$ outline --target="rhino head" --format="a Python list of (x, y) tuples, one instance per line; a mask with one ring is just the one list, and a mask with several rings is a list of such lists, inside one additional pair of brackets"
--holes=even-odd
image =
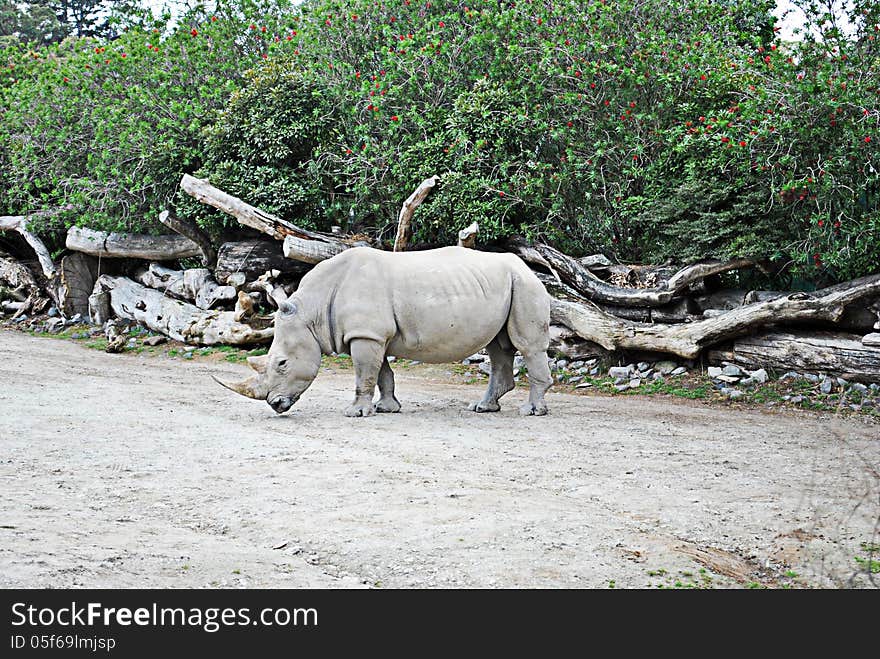
[(218, 383), (235, 392), (253, 399), (265, 400), (279, 415), (291, 408), (316, 377), (321, 363), (321, 351), (319, 343), (298, 312), (297, 304), (292, 301), (281, 302), (275, 317), (275, 331), (273, 341), (267, 355), (247, 358), (249, 366), (257, 373), (242, 381), (228, 383), (214, 378)]

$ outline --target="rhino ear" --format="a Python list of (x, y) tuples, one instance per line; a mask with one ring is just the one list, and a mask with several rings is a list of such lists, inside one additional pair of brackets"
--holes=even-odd
[(247, 358), (247, 362), (250, 367), (255, 371), (260, 374), (265, 374), (266, 372), (268, 360), (268, 355), (261, 355), (259, 356), (252, 356)]
[(285, 300), (280, 303), (278, 307), (279, 312), (284, 315), (294, 315), (297, 313), (298, 309), (295, 303), (289, 300)]

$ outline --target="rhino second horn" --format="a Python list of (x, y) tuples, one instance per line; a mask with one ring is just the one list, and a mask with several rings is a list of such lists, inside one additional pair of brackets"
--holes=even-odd
[(264, 385), (259, 377), (253, 376), (242, 381), (238, 382), (225, 382), (213, 376), (210, 376), (219, 384), (224, 387), (241, 395), (257, 400), (265, 400), (267, 393)]

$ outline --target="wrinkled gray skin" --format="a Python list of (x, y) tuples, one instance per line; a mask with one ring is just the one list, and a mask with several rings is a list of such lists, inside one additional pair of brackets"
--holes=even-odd
[[(322, 354), (350, 353), (356, 374), (355, 399), (345, 411), (346, 416), (370, 416), (377, 412), (399, 412), (400, 404), (394, 395), (394, 376), (387, 360), (388, 355), (431, 363), (459, 361), (485, 347), (491, 359), (491, 375), (486, 393), (469, 408), (477, 412), (499, 411), (499, 398), (514, 388), (513, 355), (519, 349), (527, 366), (530, 385), (529, 401), (519, 409), (523, 415), (546, 415), (545, 393), (552, 383), (548, 360), (550, 298), (541, 282), (517, 256), (453, 247), (397, 254), (364, 247), (348, 250), (318, 265), (302, 279), (299, 289), (276, 313), (274, 339), (267, 356), (248, 359), (256, 374), (244, 382), (227, 386), (247, 396), (265, 400), (278, 414), (287, 411), (310, 385), (319, 370)], [(377, 384), (380, 398), (372, 401)]]

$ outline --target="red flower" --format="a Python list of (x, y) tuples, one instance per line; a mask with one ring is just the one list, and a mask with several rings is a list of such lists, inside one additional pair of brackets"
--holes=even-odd
[(740, 141), (739, 144), (742, 147), (746, 147), (747, 145), (748, 144), (744, 141)]
[(444, 28), (445, 26), (445, 25), (444, 21), (439, 21), (438, 25), (440, 28)]
[(824, 225), (824, 221), (820, 219), (820, 220), (817, 221), (817, 225), (820, 227), (823, 227)]
[(216, 22), (218, 20), (216, 16), (212, 16), (211, 19), (212, 22)]
[(262, 26), (261, 29), (261, 31), (265, 33), (267, 31), (267, 27), (266, 26)]
[(249, 27), (249, 29), (254, 30), (256, 29), (256, 25), (252, 24)]
[(573, 126), (573, 122), (572, 121), (568, 121), (567, 124), (568, 127), (572, 127)]
[(190, 32), (192, 36), (195, 37), (198, 35), (198, 31), (194, 28)]
[(866, 136), (864, 139), (865, 144), (866, 143), (870, 143), (871, 142), (871, 138), (870, 136)]
[(399, 119), (397, 115), (393, 115), (391, 118), (391, 121), (395, 122), (399, 121)]
[(707, 80), (707, 76), (704, 74), (703, 73), (700, 77), (701, 82), (702, 81), (706, 81)]
[(506, 194), (502, 191), (499, 191), (499, 195), (500, 197), (504, 197), (505, 195)]
[(721, 138), (722, 143), (727, 143), (730, 141), (728, 137), (724, 136)]

